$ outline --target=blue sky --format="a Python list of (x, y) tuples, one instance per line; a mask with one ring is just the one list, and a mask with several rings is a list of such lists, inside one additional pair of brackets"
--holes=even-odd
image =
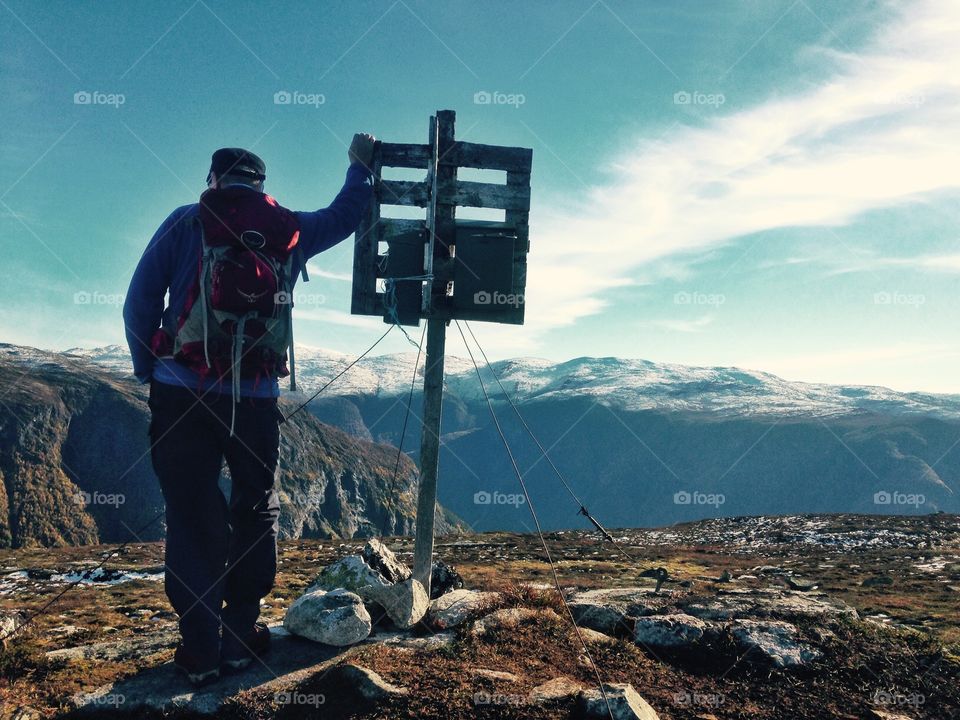
[[(0, 303), (0, 340), (55, 349), (123, 342), (120, 303), (136, 261), (153, 232), (174, 207), (197, 201), (214, 148), (249, 146), (267, 161), (267, 190), (294, 210), (324, 208), (342, 185), (348, 140), (359, 130), (393, 142), (425, 142), (428, 116), (438, 109), (456, 109), (458, 139), (534, 148), (531, 248), (525, 326), (474, 325), (491, 357), (613, 355), (697, 365), (740, 365), (798, 380), (886, 385), (897, 389), (959, 392), (957, 200), (960, 181), (960, 60), (954, 48), (960, 21), (957, 3), (764, 0), (737, 2), (387, 2), (255, 3), (202, 0), (151, 4), (0, 1), (0, 228), (5, 248)], [(313, 260), (312, 302), (297, 307), (298, 341), (357, 355), (383, 331), (380, 320), (349, 315), (352, 244), (348, 241)], [(278, 91), (323, 95), (323, 104), (276, 105)], [(522, 104), (476, 104), (478, 90), (521, 95)], [(390, 353), (410, 349), (399, 334), (382, 347)], [(463, 355), (454, 332), (447, 351)]]

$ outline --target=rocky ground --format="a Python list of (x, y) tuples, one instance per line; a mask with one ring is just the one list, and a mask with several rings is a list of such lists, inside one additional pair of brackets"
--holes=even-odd
[[(659, 529), (614, 531), (619, 550), (590, 533), (553, 532), (546, 537), (571, 611), (583, 629), (579, 638), (552, 584), (553, 579), (536, 536), (494, 533), (437, 540), (437, 556), (457, 568), (469, 590), (442, 595), (410, 630), (402, 630), (383, 613), (372, 613), (370, 634), (349, 647), (336, 647), (292, 635), (281, 626), (287, 610), (331, 563), (361, 552), (365, 542), (291, 541), (282, 544), (278, 585), (265, 602), (262, 616), (273, 625), (274, 647), (263, 663), (195, 693), (170, 667), (176, 624), (162, 591), (162, 544), (136, 544), (108, 561), (105, 572), (86, 573), (110, 548), (25, 549), (0, 553), (0, 624), (39, 607), (70, 581), (81, 580), (53, 609), (7, 643), (0, 655), (2, 717), (53, 717), (85, 704), (84, 716), (143, 717), (212, 715), (218, 718), (548, 718), (609, 717), (597, 686), (597, 672), (618, 717), (700, 718), (955, 718), (960, 710), (960, 517), (949, 515), (875, 517), (834, 515), (711, 520)], [(413, 560), (410, 538), (386, 539), (401, 561)], [(667, 572), (657, 593), (657, 567)]]

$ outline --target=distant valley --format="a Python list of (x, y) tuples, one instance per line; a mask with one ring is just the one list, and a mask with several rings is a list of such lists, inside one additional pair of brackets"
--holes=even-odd
[[(656, 526), (708, 517), (839, 512), (910, 514), (960, 510), (960, 396), (898, 392), (875, 386), (839, 386), (790, 382), (771, 374), (734, 368), (701, 368), (631, 359), (584, 357), (558, 363), (532, 357), (493, 362), (492, 367), (570, 486), (590, 512), (608, 527)], [(506, 453), (494, 428), (470, 359), (447, 355), (439, 501), (475, 530), (531, 531), (530, 516)], [(308, 407), (317, 418), (360, 439), (393, 444), (399, 443), (416, 353), (366, 357)], [(526, 433), (489, 371), (482, 367), (482, 375), (542, 522), (548, 529), (589, 528), (577, 505)], [(298, 375), (307, 393), (321, 386), (354, 359), (343, 354), (303, 347), (298, 350)], [(130, 371), (125, 347), (68, 350), (74, 356), (126, 376)], [(415, 391), (403, 450), (417, 460), (422, 396)]]

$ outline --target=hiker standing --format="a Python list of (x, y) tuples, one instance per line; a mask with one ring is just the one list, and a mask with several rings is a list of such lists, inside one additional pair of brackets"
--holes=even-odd
[[(241, 669), (269, 648), (269, 630), (258, 620), (260, 600), (272, 590), (276, 574), (279, 501), (273, 488), (279, 453), (279, 378), (291, 375), (294, 357), (291, 321), (292, 290), (299, 274), (307, 281), (306, 260), (354, 234), (372, 194), (370, 164), (375, 138), (358, 132), (351, 143), (345, 184), (330, 206), (314, 212), (290, 212), (262, 191), (267, 168), (254, 153), (234, 147), (214, 152), (205, 190), (197, 203), (177, 208), (161, 225), (146, 248), (132, 277), (122, 314), (136, 378), (149, 385), (151, 459), (166, 503), (165, 591), (179, 618), (180, 639), (174, 661), (197, 684), (217, 678), (222, 669)], [(228, 501), (217, 485), (224, 458), (232, 479)]]

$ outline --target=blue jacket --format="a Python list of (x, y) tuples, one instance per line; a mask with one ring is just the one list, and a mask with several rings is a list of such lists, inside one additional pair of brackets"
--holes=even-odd
[[(160, 326), (176, 328), (189, 291), (196, 279), (197, 263), (202, 241), (198, 224), (191, 220), (199, 213), (197, 203), (177, 208), (162, 224), (151, 239), (138, 264), (130, 283), (123, 309), (126, 337), (132, 358), (134, 374), (143, 384), (153, 378), (161, 382), (227, 394), (232, 392), (230, 382), (207, 379), (202, 384), (193, 370), (171, 359), (157, 359), (151, 350), (151, 338)], [(371, 173), (362, 165), (354, 162), (347, 170), (345, 184), (329, 207), (313, 212), (295, 212), (300, 225), (299, 245), (302, 250), (304, 261), (334, 246), (355, 232), (372, 195)], [(279, 380), (274, 377), (268, 383), (261, 380), (255, 388), (252, 380), (241, 380), (240, 396), (275, 397), (279, 395)], [(164, 299), (169, 290), (169, 303), (164, 309)]]

